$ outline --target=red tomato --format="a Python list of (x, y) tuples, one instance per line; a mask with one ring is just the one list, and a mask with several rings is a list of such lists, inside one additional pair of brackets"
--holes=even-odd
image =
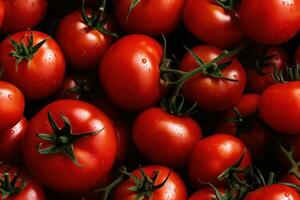
[(34, 46), (43, 40), (48, 39), (39, 49), (37, 52), (32, 55), (31, 61), (29, 61), (25, 58), (19, 63), (16, 70), (16, 59), (14, 56), (10, 56), (11, 52), (16, 51), (8, 37), (0, 44), (0, 63), (2, 63), (4, 67), (4, 71), (3, 78), (16, 85), (23, 93), (26, 98), (35, 100), (40, 99), (47, 97), (55, 92), (59, 87), (63, 79), (65, 71), (65, 63), (63, 54), (60, 48), (55, 41), (46, 34), (40, 32), (34, 31), (24, 31), (11, 35), (11, 38), (17, 42), (23, 41), (28, 46), (28, 41), (32, 32)]
[(254, 66), (247, 68), (246, 67), (247, 79), (247, 86), (250, 91), (257, 93), (262, 93), (264, 89), (271, 85), (275, 84), (277, 82), (273, 79), (272, 75), (274, 75), (274, 67), (273, 65), (275, 64), (278, 70), (278, 71), (282, 71), (288, 64), (289, 60), (289, 58), (287, 54), (283, 49), (279, 47), (273, 46), (268, 49), (266, 53), (266, 56), (274, 56), (264, 64), (269, 64), (265, 66), (258, 66), (262, 68), (262, 73), (261, 73), (256, 70)]
[[(81, 10), (77, 10), (66, 16), (62, 19), (58, 26), (56, 33), (56, 39), (58, 43), (61, 47), (63, 51), (67, 61), (71, 66), (81, 70), (85, 70), (92, 69), (97, 67), (104, 53), (108, 48), (111, 44), (113, 40), (112, 36), (107, 35), (93, 28), (88, 26), (83, 20)], [(113, 24), (111, 20), (106, 23), (107, 24), (103, 27), (110, 31), (113, 31)], [(88, 17), (91, 17), (92, 9), (88, 9), (86, 10)], [(72, 32), (72, 34), (68, 33)]]
[(23, 115), (25, 104), (25, 100), (23, 95), (19, 89), (13, 85), (9, 83), (2, 81), (0, 81), (0, 130), (3, 131), (8, 129), (15, 125), (22, 117)]
[(188, 166), (188, 170), (190, 179), (193, 185), (198, 188), (201, 187), (203, 182), (207, 182), (212, 184), (216, 186), (226, 186), (226, 180), (221, 181), (216, 178), (227, 169), (234, 165), (243, 157), (239, 167), (241, 169), (248, 167), (251, 163), (251, 156), (247, 148), (242, 141), (235, 137), (231, 135), (225, 134), (215, 134), (199, 141), (191, 154)]
[(129, 16), (127, 21), (127, 17), (132, 0), (124, 0), (120, 1), (115, 1), (115, 13), (116, 17), (120, 24), (127, 32), (132, 33), (141, 33), (155, 36), (159, 36), (162, 34), (167, 34), (175, 30), (181, 19), (182, 10), (185, 2), (185, 0), (141, 0), (132, 11)]
[(283, 43), (287, 41), (293, 37), (298, 33), (300, 25), (300, 1), (296, 0), (262, 0), (258, 1), (248, 0), (242, 0), (238, 8), (238, 12), (240, 23), (241, 28), (245, 35), (256, 42), (264, 44), (279, 44)]
[(3, 22), (5, 7), (4, 0), (0, 0), (0, 29), (1, 27)]
[[(187, 192), (184, 183), (180, 177), (172, 170), (171, 174), (164, 185), (160, 188), (152, 192), (152, 200), (187, 200)], [(141, 168), (142, 169), (149, 178), (153, 178), (154, 172), (156, 171), (158, 172), (158, 176), (153, 185), (158, 185), (162, 183), (167, 178), (169, 173), (170, 173), (170, 169), (163, 166), (148, 166), (137, 169), (132, 172), (132, 174), (140, 179), (142, 178), (141, 174)], [(136, 200), (139, 193), (129, 190), (130, 187), (137, 186), (131, 177), (130, 179), (123, 182), (115, 189), (113, 196), (113, 200)], [(142, 199), (148, 199), (147, 197)], [(145, 191), (140, 191), (143, 192)]]
[(300, 126), (299, 122), (300, 114), (300, 97), (299, 95), (300, 81), (296, 81), (283, 84), (276, 84), (269, 87), (263, 92), (261, 99), (259, 110), (261, 118), (271, 127), (275, 130), (284, 134), (300, 134)]
[[(9, 193), (11, 193), (7, 198), (3, 198), (2, 194), (4, 193), (0, 192), (0, 200), (46, 200), (43, 190), (39, 183), (38, 183), (31, 178), (29, 178), (30, 176), (21, 172), (21, 169), (14, 167), (3, 165), (1, 166), (0, 167), (0, 180), (3, 180), (5, 175), (3, 174), (8, 173), (9, 177), (9, 183), (12, 187), (11, 189), (5, 188), (2, 183), (0, 187), (0, 188)], [(17, 192), (13, 192), (13, 188), (14, 188), (18, 191), (20, 188), (22, 184), (22, 182), (27, 184), (25, 186), (21, 191)], [(11, 183), (14, 177), (15, 177), (18, 172), (19, 176), (17, 181), (16, 184)]]
[[(116, 155), (117, 147), (115, 131), (109, 118), (99, 110), (90, 104), (76, 100), (61, 100), (52, 103), (45, 107), (30, 120), (27, 132), (24, 139), (22, 149), (24, 162), (27, 168), (31, 173), (35, 174), (35, 178), (41, 183), (55, 191), (62, 192), (81, 192), (90, 190), (96, 187), (107, 175), (111, 169)], [(54, 132), (56, 132), (55, 143), (38, 138), (37, 134), (43, 133), (53, 137)], [(57, 128), (51, 128), (49, 119), (46, 114), (50, 111), (53, 118), (57, 125), (60, 129), (57, 131), (52, 131)], [(43, 154), (41, 151), (50, 147), (59, 148), (51, 154)], [(63, 120), (62, 115), (68, 119), (71, 125), (71, 130), (60, 131), (68, 127), (66, 120)], [(98, 134), (86, 136), (83, 138), (79, 136), (85, 133), (95, 132), (95, 130)], [(71, 159), (71, 154), (65, 152), (70, 152), (73, 146), (74, 159)], [(40, 145), (39, 152), (36, 145)], [(74, 162), (75, 158), (78, 163)], [(71, 132), (72, 135), (67, 135)]]
[(286, 183), (290, 183), (294, 184), (298, 186), (300, 186), (300, 181), (295, 175), (291, 174), (287, 174), (281, 178), (280, 181), (281, 182)]
[[(193, 194), (189, 199), (190, 200), (210, 200), (217, 199), (216, 194), (215, 196), (215, 191), (211, 188), (205, 188), (203, 189), (202, 189)], [(219, 192), (224, 195), (226, 190), (223, 188), (218, 188)]]
[(16, 125), (9, 129), (0, 133), (0, 147), (1, 145), (0, 152), (0, 161), (1, 161), (8, 164), (13, 162), (14, 161), (19, 157), (21, 150), (21, 140), (22, 142), (24, 136), (27, 129), (27, 121), (25, 117), (22, 117), (22, 118)]
[(143, 35), (132, 34), (134, 35), (129, 35), (122, 38), (112, 45), (105, 54), (99, 66), (99, 76), (103, 87), (111, 101), (122, 108), (133, 111), (140, 110), (155, 104), (162, 98), (165, 89), (160, 83), (160, 65), (163, 54), (161, 45), (150, 37)]
[(47, 0), (4, 0), (5, 6), (5, 10), (3, 23), (1, 27), (1, 32), (10, 33), (25, 30), (29, 28), (33, 28), (41, 22), (45, 15), (47, 10)]
[(200, 40), (208, 44), (217, 46), (223, 48), (227, 48), (237, 44), (240, 42), (243, 36), (240, 29), (238, 23), (238, 19), (234, 15), (234, 13), (226, 10), (220, 5), (219, 5), (213, 0), (187, 0), (184, 9), (183, 16), (184, 22), (188, 30), (195, 36)]
[(290, 187), (284, 185), (274, 184), (272, 185), (261, 188), (249, 193), (248, 194), (244, 199), (245, 200), (261, 200), (259, 199), (268, 200), (299, 200), (300, 198), (300, 196), (296, 190)]
[(189, 117), (179, 117), (168, 113), (161, 108), (149, 108), (139, 114), (133, 125), (133, 139), (139, 151), (149, 160), (155, 163), (165, 165), (171, 167), (182, 167), (188, 162), (188, 158), (194, 147), (201, 138), (202, 136), (202, 130), (195, 120)]
[(297, 49), (295, 56), (295, 64), (300, 64), (300, 45)]
[[(231, 64), (221, 71), (224, 77), (234, 79), (237, 81), (233, 81), (222, 79), (214, 78), (207, 76), (202, 73), (198, 74), (190, 79), (186, 82), (183, 88), (183, 93), (190, 101), (197, 102), (199, 106), (203, 109), (211, 111), (221, 111), (226, 109), (230, 107), (240, 98), (243, 93), (245, 87), (246, 81), (246, 76), (244, 70), (242, 66), (236, 58), (233, 58)], [(204, 45), (200, 45), (191, 49), (206, 63), (211, 61), (222, 53), (222, 50), (215, 47)], [(180, 70), (185, 71), (190, 71), (196, 69), (198, 65), (190, 53), (187, 53), (183, 58), (180, 64)]]

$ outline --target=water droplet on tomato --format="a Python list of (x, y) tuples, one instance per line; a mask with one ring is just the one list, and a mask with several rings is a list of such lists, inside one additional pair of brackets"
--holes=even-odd
[(16, 132), (14, 130), (10, 130), (9, 132), (10, 134), (14, 134)]
[(13, 94), (9, 94), (8, 97), (10, 99), (12, 99), (13, 96), (11, 95)]
[(142, 63), (145, 63), (143, 64), (147, 63), (147, 59), (143, 58), (142, 61)]

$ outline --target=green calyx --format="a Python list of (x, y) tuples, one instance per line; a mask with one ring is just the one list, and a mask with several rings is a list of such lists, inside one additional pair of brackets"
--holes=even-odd
[[(18, 194), (19, 193), (25, 188), (27, 184), (24, 180), (19, 178), (19, 174), (15, 174), (12, 180), (10, 180), (9, 173), (7, 172), (6, 171), (3, 175), (3, 177), (0, 177), (0, 191), (2, 199), (5, 199), (12, 195)], [(17, 183), (20, 179), (21, 181), (21, 182), (20, 186), (17, 186)]]
[(289, 152), (287, 149), (286, 150), (284, 146), (280, 144), (280, 148), (282, 152), (288, 160), (290, 162), (291, 168), (288, 172), (289, 173), (293, 175), (299, 179), (300, 181), (300, 161), (296, 162), (293, 156), (294, 152), (294, 148), (292, 148)]
[(252, 129), (251, 123), (253, 120), (255, 116), (251, 116), (247, 117), (242, 116), (237, 107), (235, 107), (232, 109), (236, 117), (227, 119), (227, 121), (235, 124), (236, 126), (237, 131), (236, 134), (238, 136), (243, 132), (250, 132)]
[(128, 10), (128, 12), (126, 18), (126, 23), (128, 21), (129, 17), (134, 9), (141, 1), (142, 0), (132, 0), (132, 1)]
[(19, 43), (11, 38), (9, 35), (8, 38), (13, 46), (15, 50), (8, 54), (15, 58), (16, 66), (16, 71), (18, 71), (18, 66), (21, 61), (26, 60), (28, 61), (27, 66), (30, 67), (30, 63), (34, 55), (41, 47), (46, 41), (47, 43), (48, 38), (45, 39), (35, 45), (33, 45), (33, 34), (31, 33), (27, 39), (28, 44), (27, 45), (23, 42), (24, 36), (19, 42)]
[(101, 5), (98, 10), (93, 10), (90, 17), (88, 16), (84, 5), (84, 0), (83, 2), (81, 10), (84, 23), (89, 27), (93, 29), (97, 30), (102, 33), (106, 35), (111, 36), (116, 38), (120, 38), (119, 37), (116, 33), (110, 31), (105, 28), (105, 25), (107, 21), (105, 20), (103, 15), (104, 15), (106, 0), (103, 0)]
[(80, 134), (76, 134), (76, 135), (72, 133), (71, 124), (67, 117), (61, 114), (61, 118), (64, 122), (64, 126), (60, 129), (57, 124), (51, 115), (50, 111), (48, 111), (48, 119), (53, 132), (52, 134), (44, 133), (40, 133), (35, 136), (39, 138), (40, 139), (52, 144), (46, 148), (42, 148), (43, 142), (38, 145), (37, 144), (36, 150), (41, 154), (56, 154), (61, 153), (67, 156), (72, 160), (75, 165), (80, 166), (81, 166), (76, 157), (74, 153), (74, 149), (73, 144), (77, 141), (84, 137), (95, 135), (102, 131), (103, 129), (97, 131)]
[(300, 79), (300, 64), (295, 65), (297, 66), (290, 66), (292, 67), (285, 66), (287, 67), (283, 70), (279, 71), (277, 67), (274, 64), (274, 73), (273, 78), (276, 82), (281, 83), (286, 83), (294, 81), (299, 81)]
[(225, 9), (231, 11), (233, 11), (236, 5), (238, 0), (215, 0), (217, 4), (218, 4), (224, 8)]

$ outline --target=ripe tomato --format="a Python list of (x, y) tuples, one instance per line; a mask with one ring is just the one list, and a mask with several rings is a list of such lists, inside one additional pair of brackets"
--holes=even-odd
[(139, 114), (133, 125), (133, 139), (139, 151), (149, 160), (155, 163), (165, 165), (171, 167), (182, 167), (188, 162), (188, 158), (194, 147), (201, 138), (202, 136), (202, 132), (200, 126), (191, 117), (179, 117), (168, 113), (161, 108), (149, 108)]
[(287, 173), (289, 174), (285, 174), (280, 180), (280, 182), (286, 183), (290, 183), (294, 184), (298, 186), (300, 185), (300, 181), (295, 175), (291, 174)]
[(183, 18), (185, 25), (190, 32), (196, 37), (200, 40), (208, 44), (216, 46), (223, 48), (227, 48), (237, 44), (240, 42), (243, 36), (239, 27), (238, 20), (234, 15), (234, 13), (226, 10), (220, 5), (219, 5), (213, 0), (187, 0), (186, 5), (185, 3), (183, 14)]
[[(189, 199), (190, 200), (210, 200), (217, 199), (215, 192), (212, 188), (205, 188), (203, 189), (202, 189), (193, 194)], [(218, 188), (218, 191), (223, 195), (225, 194), (226, 190), (223, 188)]]
[(5, 7), (4, 0), (0, 0), (0, 29), (1, 27), (3, 22)]
[[(66, 16), (62, 19), (58, 26), (56, 33), (56, 39), (58, 43), (61, 47), (63, 51), (67, 61), (71, 66), (81, 70), (85, 70), (92, 69), (97, 67), (104, 53), (108, 48), (111, 44), (113, 40), (112, 36), (107, 35), (91, 27), (84, 22), (82, 15), (81, 10), (77, 10)], [(106, 29), (113, 32), (113, 24), (112, 20), (109, 20), (104, 27)], [(86, 10), (88, 17), (91, 17), (92, 9), (88, 9)], [(71, 30), (72, 34), (69, 34)]]
[(261, 188), (249, 193), (248, 194), (244, 199), (245, 200), (257, 200), (261, 199), (266, 200), (299, 200), (300, 198), (300, 196), (295, 189), (292, 188), (284, 185), (274, 184), (272, 185)]
[(300, 117), (300, 97), (299, 95), (300, 81), (296, 81), (283, 84), (276, 84), (269, 87), (264, 91), (261, 98), (261, 102), (259, 108), (260, 115), (263, 120), (271, 127), (275, 130), (284, 134), (300, 134), (300, 125), (298, 120)]
[(247, 85), (248, 89), (252, 92), (258, 93), (262, 93), (264, 89), (271, 85), (275, 84), (277, 82), (273, 79), (272, 75), (274, 75), (274, 65), (276, 66), (279, 72), (283, 70), (288, 64), (289, 62), (289, 58), (287, 54), (283, 49), (279, 47), (273, 46), (268, 49), (265, 56), (272, 56), (272, 58), (265, 63), (262, 63), (267, 65), (265, 66), (257, 66), (261, 68), (261, 72), (260, 72), (253, 66), (246, 68), (247, 80)]
[(245, 35), (256, 42), (264, 44), (280, 44), (286, 42), (297, 34), (299, 30), (300, 12), (300, 2), (297, 0), (262, 0), (258, 1), (248, 0), (242, 0), (238, 8), (238, 12), (240, 23), (241, 28)]
[[(47, 97), (55, 92), (59, 87), (63, 79), (65, 71), (65, 63), (63, 54), (60, 48), (55, 41), (46, 34), (35, 31), (24, 31), (11, 35), (11, 37), (14, 41), (23, 43), (29, 46), (34, 46), (46, 39), (48, 40), (34, 53), (33, 47), (27, 47), (30, 53), (28, 55), (24, 55), (24, 51), (19, 53), (15, 52), (23, 60), (16, 66), (18, 61), (16, 57), (10, 54), (16, 50), (8, 37), (0, 45), (0, 62), (4, 67), (4, 71), (3, 78), (19, 87), (27, 99), (38, 100)], [(29, 41), (32, 35), (33, 39), (33, 45), (29, 45)]]
[(239, 168), (243, 169), (247, 167), (251, 164), (251, 156), (247, 148), (242, 141), (235, 137), (231, 135), (218, 133), (203, 139), (198, 142), (191, 154), (188, 166), (188, 170), (190, 179), (193, 185), (198, 188), (202, 186), (201, 183), (205, 182), (210, 183), (216, 186), (226, 186), (226, 180), (221, 181), (216, 178), (227, 169), (234, 165), (242, 158)]
[[(155, 178), (155, 173), (157, 176), (153, 184), (149, 183), (148, 180), (144, 179), (144, 183), (150, 184), (150, 186), (154, 184), (154, 185), (158, 185), (162, 183), (167, 178), (168, 178), (164, 185), (158, 189), (153, 191), (149, 190), (152, 195), (152, 200), (187, 200), (187, 192), (184, 183), (180, 177), (173, 171), (171, 173), (169, 177), (170, 169), (163, 166), (148, 166), (138, 169), (134, 170), (131, 174), (135, 176), (142, 181), (141, 170), (143, 170), (146, 176), (148, 176), (150, 179)], [(138, 191), (132, 191), (128, 188), (134, 187), (132, 186), (137, 186), (133, 179), (131, 178), (123, 182), (115, 189), (113, 196), (113, 200), (136, 200), (138, 195), (146, 191), (141, 188), (138, 187)], [(144, 200), (149, 198), (145, 197)]]
[(8, 164), (13, 162), (14, 161), (19, 157), (21, 150), (21, 140), (22, 142), (24, 136), (27, 129), (27, 121), (25, 117), (22, 117), (22, 118), (16, 125), (9, 129), (5, 131), (1, 131), (0, 136), (0, 144), (1, 148), (0, 149), (0, 161), (1, 161)]
[[(221, 111), (226, 109), (230, 107), (240, 98), (243, 93), (245, 87), (246, 81), (246, 76), (244, 70), (242, 66), (236, 58), (232, 58), (232, 63), (228, 66), (221, 70), (222, 75), (227, 78), (233, 79), (237, 80), (236, 81), (214, 78), (207, 76), (202, 73), (198, 74), (185, 82), (183, 89), (183, 93), (190, 101), (197, 102), (199, 106), (203, 109), (210, 111)], [(199, 46), (195, 47), (191, 50), (194, 52), (206, 63), (211, 61), (222, 53), (222, 51), (216, 47), (204, 45)], [(193, 70), (198, 67), (199, 67), (192, 55), (188, 52), (183, 58), (180, 64), (180, 70), (185, 71), (189, 71)]]
[(162, 98), (165, 89), (160, 83), (160, 65), (163, 54), (161, 45), (150, 37), (143, 35), (132, 34), (124, 37), (119, 40), (110, 47), (103, 57), (99, 67), (99, 74), (100, 80), (105, 91), (112, 102), (124, 109), (134, 111), (143, 109), (157, 103)]
[[(105, 178), (111, 169), (116, 155), (117, 147), (115, 131), (109, 118), (103, 113), (95, 107), (87, 103), (76, 100), (60, 100), (47, 105), (30, 120), (27, 132), (24, 139), (22, 149), (22, 154), (25, 165), (29, 171), (34, 174), (36, 179), (44, 185), (55, 191), (62, 192), (81, 192), (90, 190), (97, 186), (100, 181)], [(52, 124), (51, 119), (55, 121), (57, 125)], [(43, 138), (41, 133), (46, 134)], [(85, 134), (83, 133), (93, 133), (94, 134)], [(49, 138), (52, 138), (52, 143)]]
[(25, 30), (29, 28), (33, 28), (41, 22), (45, 15), (47, 10), (47, 0), (4, 0), (5, 6), (4, 18), (3, 23), (1, 27), (1, 32), (10, 33)]
[[(0, 178), (1, 182), (5, 180), (5, 183), (8, 183), (6, 187), (5, 187), (3, 183), (1, 184), (0, 188), (9, 194), (6, 198), (3, 198), (4, 193), (0, 190), (0, 200), (46, 200), (43, 190), (39, 183), (38, 183), (31, 178), (26, 174), (22, 172), (20, 168), (3, 165), (1, 166), (0, 167)], [(14, 185), (13, 181), (13, 178), (15, 178), (16, 174), (19, 174), (17, 181)], [(24, 188), (22, 189), (21, 190), (22, 183), (26, 184)], [(6, 175), (8, 175), (8, 179), (4, 180)]]
[(300, 45), (297, 49), (295, 56), (295, 64), (300, 64)]
[(2, 81), (0, 81), (0, 130), (2, 131), (6, 130), (10, 128), (14, 125), (22, 118), (24, 110), (25, 104), (25, 100), (23, 95), (19, 89), (13, 85), (9, 83)]
[(115, 1), (115, 14), (117, 19), (120, 24), (127, 32), (132, 33), (139, 33), (158, 36), (162, 34), (167, 34), (175, 30), (181, 19), (182, 10), (185, 2), (185, 0), (167, 0), (169, 1), (161, 0), (141, 0), (132, 11), (129, 15), (127, 21), (127, 17), (132, 0), (124, 0), (120, 1)]

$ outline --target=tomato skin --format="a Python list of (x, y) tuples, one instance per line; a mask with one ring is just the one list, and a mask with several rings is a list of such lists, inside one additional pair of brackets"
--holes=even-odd
[(289, 174), (287, 174), (280, 179), (280, 182), (286, 183), (290, 183), (300, 186), (300, 181), (295, 175), (291, 174), (287, 173)]
[[(246, 75), (242, 66), (237, 59), (233, 58), (232, 63), (220, 72), (226, 77), (231, 78), (238, 81), (232, 81), (221, 79), (212, 78), (205, 75), (201, 73), (196, 75), (190, 79), (186, 81), (183, 87), (183, 93), (190, 101), (198, 103), (198, 106), (205, 110), (212, 111), (221, 111), (226, 109), (232, 106), (241, 96), (245, 88), (246, 80)], [(223, 52), (216, 47), (204, 45), (200, 45), (191, 49), (206, 63), (211, 61)], [(183, 58), (180, 64), (180, 70), (185, 71), (190, 71), (196, 69), (198, 65), (190, 53), (187, 53)]]
[(300, 46), (299, 46), (296, 51), (295, 58), (295, 64), (300, 64)]
[[(210, 200), (217, 199), (216, 194), (215, 196), (215, 191), (211, 188), (205, 188), (203, 189), (202, 189), (193, 194), (189, 199), (190, 200)], [(224, 196), (226, 190), (223, 188), (217, 188), (219, 192), (220, 191)]]
[[(97, 30), (88, 27), (84, 22), (82, 18), (81, 10), (77, 10), (66, 16), (62, 20), (59, 24), (56, 33), (56, 39), (58, 43), (61, 47), (63, 51), (67, 61), (71, 66), (77, 69), (83, 70), (87, 70), (97, 68), (98, 65), (105, 51), (106, 51), (113, 41), (112, 36), (105, 35), (105, 34)], [(113, 31), (113, 24), (112, 20), (109, 20), (104, 27), (110, 31)], [(87, 14), (90, 18), (92, 11), (92, 9), (86, 9)], [(71, 30), (73, 34), (69, 34)]]
[[(19, 177), (20, 178), (25, 178), (26, 183), (27, 183), (24, 189), (19, 193), (15, 195), (12, 195), (7, 198), (4, 199), (7, 200), (46, 200), (46, 198), (43, 189), (40, 184), (31, 178), (27, 174), (23, 173), (21, 173)], [(7, 172), (9, 173), (10, 179), (11, 180), (18, 171), (19, 173), (21, 169), (17, 168), (18, 167), (13, 167), (5, 165), (1, 165), (0, 168), (0, 176), (3, 177), (4, 173)], [(0, 200), (5, 200), (1, 197), (3, 196), (0, 196)], [(22, 182), (18, 181), (17, 184), (18, 185)], [(7, 170), (10, 169), (9, 171)]]
[(237, 44), (242, 40), (243, 35), (239, 27), (238, 21), (234, 14), (227, 11), (219, 5), (213, 0), (187, 0), (186, 5), (185, 3), (183, 14), (183, 18), (185, 25), (190, 32), (197, 38), (205, 43), (223, 48), (227, 48)]
[(216, 178), (227, 169), (237, 163), (241, 158), (245, 149), (246, 149), (244, 156), (239, 168), (243, 169), (251, 164), (251, 156), (247, 148), (240, 139), (228, 134), (217, 133), (199, 141), (190, 156), (188, 167), (189, 176), (192, 183), (196, 188), (200, 188), (203, 182), (207, 182), (212, 184), (218, 187), (223, 187), (227, 185), (226, 180), (221, 181)]
[(266, 74), (261, 74), (253, 67), (255, 66), (246, 68), (247, 80), (247, 88), (252, 92), (258, 93), (262, 93), (268, 86), (276, 84), (276, 82), (273, 78), (274, 72), (274, 68), (273, 64), (275, 64), (278, 70), (278, 71), (282, 71), (288, 64), (289, 62), (289, 58), (287, 53), (283, 49), (279, 47), (273, 46), (268, 49), (265, 56), (269, 56), (274, 55), (274, 57), (268, 61), (269, 66), (267, 66), (263, 67), (262, 72)]
[(0, 131), (6, 130), (12, 127), (13, 126), (22, 118), (25, 106), (25, 101), (24, 97), (22, 93), (18, 88), (13, 85), (9, 83), (4, 81), (0, 81), (0, 122), (1, 120), (0, 127)]
[(300, 86), (300, 81), (296, 81), (283, 84), (276, 84), (269, 87), (264, 91), (261, 98), (261, 102), (259, 108), (260, 115), (263, 120), (271, 127), (275, 130), (281, 133), (286, 134), (300, 134), (300, 125), (298, 120), (300, 116), (300, 98), (298, 93)]
[(1, 131), (0, 136), (0, 144), (1, 148), (0, 149), (0, 161), (1, 161), (8, 164), (13, 162), (17, 158), (19, 157), (21, 150), (21, 142), (24, 136), (27, 129), (27, 125), (28, 123), (25, 117), (21, 117), (23, 118), (15, 125), (11, 128), (5, 131)]
[(8, 33), (13, 33), (19, 31), (25, 30), (29, 28), (33, 28), (41, 22), (45, 15), (47, 10), (47, 0), (4, 0), (5, 6), (5, 10), (3, 23), (1, 27), (1, 32)]
[(28, 68), (28, 60), (23, 60), (18, 66), (18, 71), (16, 71), (16, 65), (15, 58), (9, 55), (14, 49), (11, 43), (7, 37), (0, 45), (0, 63), (2, 63), (4, 67), (4, 71), (3, 76), (4, 80), (11, 82), (20, 88), (26, 98), (32, 100), (38, 100), (49, 96), (55, 92), (59, 87), (63, 79), (65, 71), (65, 63), (64, 56), (60, 48), (55, 41), (46, 34), (41, 32), (33, 31), (23, 31), (10, 35), (12, 39), (19, 42), (23, 37), (23, 42), (27, 44), (27, 37), (29, 37), (31, 33), (33, 34), (34, 46), (38, 43), (47, 38), (49, 38), (45, 44), (35, 53)]
[(132, 111), (140, 110), (150, 106), (158, 102), (163, 96), (165, 89), (160, 83), (160, 64), (163, 54), (161, 45), (151, 38), (144, 35), (132, 34), (122, 38), (113, 44), (107, 51), (102, 59), (99, 68), (99, 77), (102, 85), (110, 100), (121, 108)]
[(154, 108), (156, 107), (147, 109), (138, 115), (133, 125), (133, 139), (139, 150), (147, 159), (155, 163), (165, 165), (171, 167), (182, 167), (188, 162), (188, 158), (194, 147), (201, 138), (202, 136), (202, 130), (195, 120), (189, 117), (179, 117), (168, 113), (161, 108)]
[[(173, 170), (169, 178), (163, 187), (153, 192), (152, 196), (152, 200), (187, 200), (187, 193), (186, 188), (183, 181), (176, 173)], [(132, 179), (130, 179), (121, 183), (115, 190), (113, 195), (113, 199), (116, 200), (135, 200), (137, 195), (138, 194), (127, 189), (135, 185)], [(142, 167), (142, 169), (146, 172), (144, 173), (150, 177), (155, 170), (159, 171), (159, 174), (155, 185), (162, 183), (168, 175), (170, 171), (170, 169), (166, 167), (157, 165), (152, 165), (154, 166), (150, 166)], [(140, 169), (137, 169), (132, 172), (131, 173), (139, 178), (141, 178)], [(145, 198), (145, 200), (148, 200), (148, 198)]]
[(296, 0), (260, 0), (262, 1), (243, 0), (238, 7), (238, 12), (240, 23), (241, 28), (245, 35), (256, 42), (264, 44), (279, 44), (283, 43), (287, 41), (296, 35), (299, 30), (300, 24), (299, 25), (300, 17), (300, 2)]
[(244, 199), (245, 200), (257, 200), (261, 199), (268, 200), (299, 200), (300, 198), (300, 197), (296, 190), (290, 187), (284, 185), (274, 184), (272, 185), (261, 188), (249, 193), (248, 194)]
[[(95, 107), (87, 103), (76, 100), (60, 100), (52, 103), (46, 106), (31, 119), (23, 142), (22, 151), (23, 160), (29, 172), (36, 174), (35, 178), (41, 183), (54, 191), (61, 192), (82, 192), (90, 190), (94, 188), (104, 179), (111, 169), (116, 155), (117, 147), (115, 132), (114, 128), (109, 118), (103, 113)], [(63, 114), (67, 117), (71, 123), (74, 134), (80, 134), (94, 131), (98, 131), (104, 128), (101, 132), (96, 135), (86, 137), (80, 139), (73, 144), (74, 148), (74, 152), (77, 159), (81, 166), (75, 165), (69, 157), (60, 153), (43, 155), (38, 153), (36, 149), (36, 145), (43, 143), (46, 147), (50, 145), (35, 136), (39, 133), (52, 133), (47, 116), (47, 111), (51, 111), (53, 118), (57, 123), (59, 127), (63, 127), (63, 122), (59, 115)]]
[(0, 0), (0, 29), (1, 27), (3, 22), (5, 10), (5, 7), (4, 0)]
[(141, 0), (139, 4), (135, 7), (129, 16), (128, 21), (127, 20), (127, 16), (129, 9), (132, 0), (124, 0), (120, 1), (115, 1), (115, 14), (116, 18), (122, 27), (129, 33), (138, 33), (150, 35), (155, 36), (159, 36), (162, 34), (167, 34), (175, 30), (181, 20), (181, 16), (185, 0), (150, 0)]

